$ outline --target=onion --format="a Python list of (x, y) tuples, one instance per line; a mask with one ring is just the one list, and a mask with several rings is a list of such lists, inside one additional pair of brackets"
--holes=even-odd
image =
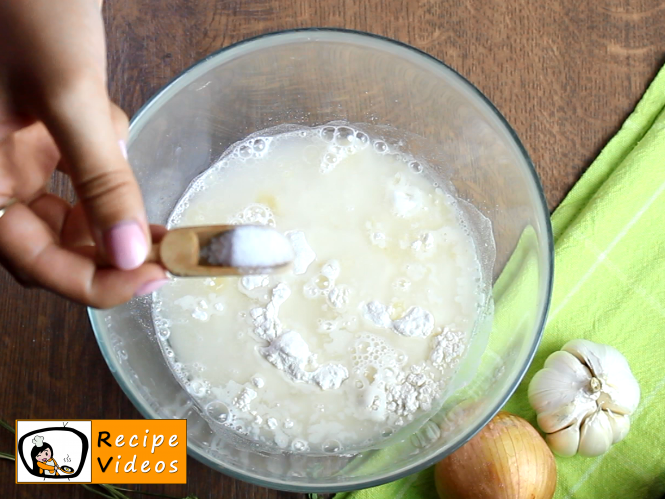
[(499, 412), (476, 436), (455, 452), (438, 463), (435, 468), (435, 482), (437, 491), (441, 499), (552, 499), (556, 486), (556, 468), (554, 456), (541, 436), (528, 422), (521, 418), (506, 412)]

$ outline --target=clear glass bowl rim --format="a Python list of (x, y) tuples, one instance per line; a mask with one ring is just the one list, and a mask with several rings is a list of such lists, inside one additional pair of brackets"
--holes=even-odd
[[(541, 307), (536, 334), (530, 350), (516, 378), (498, 403), (481, 423), (467, 431), (464, 437), (449, 448), (399, 471), (369, 480), (358, 479), (341, 484), (294, 484), (287, 481), (268, 480), (236, 468), (227, 467), (213, 461), (188, 443), (188, 455), (209, 467), (237, 479), (261, 486), (281, 490), (304, 493), (334, 493), (373, 487), (397, 480), (420, 471), (434, 464), (459, 448), (467, 442), (497, 414), (517, 389), (533, 360), (543, 334), (551, 299), (554, 267), (554, 248), (552, 231), (547, 204), (540, 181), (531, 158), (516, 133), (502, 114), (477, 87), (444, 62), (425, 52), (410, 45), (384, 36), (362, 31), (338, 28), (299, 28), (266, 33), (239, 41), (216, 51), (187, 68), (165, 85), (142, 106), (131, 119), (129, 132), (131, 137), (132, 132), (142, 121), (143, 117), (154, 104), (177, 83), (188, 78), (195, 69), (216, 58), (226, 56), (240, 48), (270, 38), (284, 38), (303, 33), (323, 33), (334, 37), (339, 35), (340, 39), (356, 38), (361, 42), (366, 37), (411, 52), (413, 58), (423, 58), (443, 66), (493, 112), (514, 142), (526, 163), (528, 171), (539, 197), (539, 217), (541, 215), (547, 241), (546, 298)], [(102, 325), (97, 323), (94, 309), (88, 307), (88, 313), (95, 336), (103, 356), (117, 382), (135, 407), (145, 417), (151, 419), (162, 419), (155, 411), (138, 399), (119, 371), (114, 356), (101, 337)]]

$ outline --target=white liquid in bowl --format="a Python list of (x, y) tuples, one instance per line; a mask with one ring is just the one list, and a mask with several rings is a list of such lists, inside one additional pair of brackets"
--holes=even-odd
[(236, 145), (190, 186), (170, 218), (170, 226), (251, 223), (270, 224), (290, 237), (297, 255), (293, 270), (286, 274), (242, 278), (176, 279), (156, 293), (153, 314), (165, 356), (179, 380), (197, 402), (212, 427), (225, 426), (264, 444), (299, 452), (343, 452), (374, 445), (408, 423), (436, 410), (463, 356), (487, 298), (476, 247), (455, 198), (427, 176), (427, 166), (354, 127), (327, 126), (259, 136)]

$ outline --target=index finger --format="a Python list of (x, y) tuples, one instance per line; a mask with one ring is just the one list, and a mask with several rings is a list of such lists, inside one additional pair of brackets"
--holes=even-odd
[(69, 90), (55, 99), (43, 118), (68, 164), (70, 176), (80, 200), (83, 205), (94, 236), (110, 262), (120, 269), (127, 270), (138, 267), (145, 259), (150, 243), (150, 236), (141, 193), (132, 171), (123, 153), (113, 120), (114, 110), (104, 89), (92, 81), (80, 84), (77, 90)]

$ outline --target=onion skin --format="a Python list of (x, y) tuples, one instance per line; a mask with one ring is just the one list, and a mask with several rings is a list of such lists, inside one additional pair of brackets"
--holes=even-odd
[(524, 419), (506, 412), (499, 412), (481, 431), (462, 447), (438, 463), (435, 468), (435, 483), (440, 499), (552, 499), (556, 488), (556, 466), (553, 454), (539, 433)]

